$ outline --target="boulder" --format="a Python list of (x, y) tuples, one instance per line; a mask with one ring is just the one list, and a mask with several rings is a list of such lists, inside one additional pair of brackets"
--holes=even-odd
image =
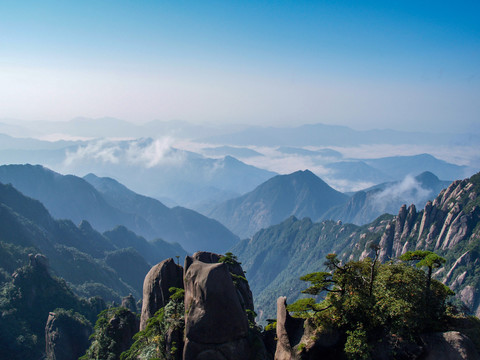
[(84, 354), (89, 345), (89, 337), (92, 331), (90, 324), (83, 322), (66, 312), (58, 313), (50, 312), (47, 321), (45, 329), (46, 358), (50, 360), (65, 360), (76, 359)]
[(161, 262), (153, 267), (148, 273), (145, 278), (143, 286), (143, 298), (140, 325), (140, 330), (145, 329), (147, 322), (157, 311), (168, 303), (170, 295), (169, 288), (174, 287), (183, 288), (183, 271), (182, 267), (176, 264), (174, 260), (171, 258)]
[(251, 358), (252, 352), (247, 338), (248, 330), (248, 323), (246, 314), (242, 306), (227, 265), (222, 263), (207, 263), (191, 258), (186, 263), (190, 262), (185, 274), (185, 335), (184, 360), (207, 359), (245, 360)]
[[(238, 281), (236, 281), (235, 286), (237, 290), (241, 304), (244, 310), (248, 309), (254, 312), (253, 296), (249, 286), (248, 282), (243, 280), (245, 278), (245, 274), (240, 264), (240, 263), (234, 265), (230, 264), (226, 264), (230, 273), (237, 276)], [(200, 251), (195, 253), (191, 257), (187, 256), (185, 260), (184, 273), (186, 274), (188, 268), (195, 260), (211, 264), (215, 263), (219, 263), (222, 255), (217, 254), (209, 252), (204, 252)], [(253, 321), (255, 319), (249, 319)]]
[(426, 356), (422, 359), (429, 360), (479, 360), (480, 357), (472, 341), (468, 337), (457, 331), (448, 331), (450, 332), (425, 334), (421, 337), (424, 344), (425, 352)]

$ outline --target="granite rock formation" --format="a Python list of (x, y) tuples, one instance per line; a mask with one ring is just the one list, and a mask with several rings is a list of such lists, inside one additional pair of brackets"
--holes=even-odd
[(73, 316), (65, 313), (58, 313), (50, 312), (48, 318), (45, 329), (46, 358), (50, 360), (65, 360), (76, 359), (84, 354), (89, 345), (89, 337), (92, 331), (90, 324), (83, 322)]
[(153, 267), (148, 273), (145, 278), (143, 288), (143, 298), (140, 325), (140, 330), (145, 329), (148, 319), (152, 317), (157, 311), (168, 303), (170, 295), (169, 288), (174, 287), (183, 288), (183, 271), (182, 267), (176, 264), (172, 258), (170, 258), (161, 262)]
[[(185, 343), (183, 355), (183, 360), (205, 359), (218, 360), (246, 360), (265, 352), (265, 347), (255, 349), (250, 335), (246, 309), (250, 309), (251, 294), (247, 282), (244, 294), (241, 288), (237, 289), (232, 276), (235, 272), (244, 275), (240, 265), (234, 265), (223, 263), (218, 263), (220, 256), (215, 254), (200, 252), (185, 259)], [(253, 311), (253, 301), (251, 307)]]

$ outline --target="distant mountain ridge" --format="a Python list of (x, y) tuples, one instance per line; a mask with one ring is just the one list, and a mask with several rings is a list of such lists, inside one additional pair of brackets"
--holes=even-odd
[(307, 124), (295, 127), (255, 127), (253, 126), (243, 130), (224, 135), (212, 136), (198, 139), (201, 142), (227, 144), (242, 146), (248, 145), (265, 146), (355, 146), (365, 144), (384, 144), (388, 138), (388, 144), (429, 144), (433, 145), (453, 143), (462, 139), (465, 144), (470, 143), (478, 143), (478, 140), (473, 139), (469, 134), (438, 134), (418, 132), (406, 132), (386, 129), (378, 130), (357, 131), (345, 126), (330, 125), (319, 123), (314, 124)]
[(449, 186), (451, 182), (439, 180), (437, 176), (430, 172), (424, 172), (414, 177), (407, 177), (401, 181), (383, 183), (367, 189), (354, 193), (347, 203), (335, 207), (328, 210), (322, 217), (322, 219), (340, 220), (346, 222), (361, 225), (368, 223), (385, 213), (394, 214), (404, 204), (414, 204), (417, 206), (421, 206), (429, 200), (433, 200), (441, 191)]
[(182, 244), (190, 251), (194, 251), (200, 248), (209, 248), (215, 251), (222, 251), (233, 245), (239, 239), (219, 223), (191, 210), (180, 208), (169, 209), (157, 200), (136, 194), (117, 182), (111, 179), (102, 180), (91, 175), (87, 177), (98, 186), (102, 182), (105, 195), (84, 179), (71, 175), (62, 175), (40, 166), (26, 165), (5, 165), (0, 167), (0, 182), (10, 183), (27, 195), (39, 200), (47, 207), (54, 217), (70, 219), (78, 224), (83, 220), (88, 220), (94, 228), (100, 231), (109, 230), (119, 225), (123, 225), (137, 233), (150, 239), (161, 238)]
[[(54, 220), (46, 209), (39, 201), (25, 196), (11, 185), (0, 184), (0, 256), (2, 260), (0, 267), (9, 274), (15, 270), (13, 264), (17, 266), (25, 265), (27, 252), (37, 252), (46, 255), (53, 273), (69, 282), (78, 294), (88, 297), (98, 295), (109, 301), (116, 301), (132, 292), (137, 299), (142, 295), (142, 285), (137, 280), (145, 276), (151, 265), (169, 257), (178, 255), (182, 256), (187, 253), (178, 245), (171, 244), (161, 240), (151, 243), (125, 229), (114, 229), (105, 235), (94, 230), (88, 222), (84, 221), (77, 227), (69, 220)], [(120, 276), (122, 269), (121, 262), (128, 260), (130, 264), (128, 277)]]
[(324, 221), (314, 224), (308, 217), (302, 220), (292, 217), (277, 225), (261, 230), (250, 239), (242, 240), (230, 250), (236, 254), (243, 265), (255, 299), (257, 311), (263, 319), (274, 315), (275, 306), (272, 300), (284, 294), (292, 301), (296, 299), (300, 290), (305, 286), (298, 278), (304, 274), (324, 270), (324, 257), (334, 251), (342, 261), (361, 259), (371, 254), (370, 244), (377, 243), (381, 246), (380, 259), (384, 261), (394, 259), (408, 250), (427, 250), (434, 251), (447, 259), (445, 266), (435, 274), (436, 278), (442, 281), (456, 292), (457, 296), (470, 310), (473, 314), (480, 315), (480, 306), (478, 266), (480, 262), (480, 172), (470, 178), (453, 182), (436, 197), (433, 202), (427, 202), (423, 210), (418, 213), (414, 204), (407, 208), (404, 204), (396, 216), (385, 214), (368, 224), (361, 226), (332, 221)]
[(342, 204), (349, 200), (347, 196), (333, 189), (309, 170), (298, 171), (288, 175), (278, 175), (260, 185), (252, 191), (240, 197), (221, 203), (207, 214), (224, 224), (235, 233), (242, 237), (249, 237), (259, 230), (280, 222), (292, 215), (300, 217), (308, 217), (317, 220), (331, 207)]

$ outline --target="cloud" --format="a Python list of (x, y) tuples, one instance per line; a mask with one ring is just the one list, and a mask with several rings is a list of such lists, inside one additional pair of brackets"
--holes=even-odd
[(413, 204), (417, 206), (423, 206), (425, 202), (432, 194), (432, 190), (423, 188), (419, 182), (412, 176), (408, 174), (401, 182), (395, 183), (376, 194), (375, 194), (373, 199), (376, 205), (380, 208), (386, 208), (393, 202), (402, 202), (408, 205)]
[(170, 164), (181, 164), (185, 158), (185, 152), (172, 148), (173, 139), (167, 137), (160, 139), (139, 139), (127, 141), (95, 140), (89, 143), (85, 146), (80, 146), (74, 151), (67, 150), (64, 165), (69, 166), (74, 165), (79, 162), (92, 160), (106, 164), (117, 164), (124, 163), (130, 165), (140, 166), (144, 168), (151, 168), (159, 165)]

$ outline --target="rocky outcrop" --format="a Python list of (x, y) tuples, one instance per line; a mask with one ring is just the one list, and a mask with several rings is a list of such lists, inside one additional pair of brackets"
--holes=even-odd
[(290, 316), (286, 308), (286, 297), (279, 297), (277, 300), (277, 323), (276, 327), (277, 339), (277, 345), (275, 353), (275, 360), (295, 360), (300, 359), (300, 355), (296, 351), (294, 347), (299, 344), (303, 334), (303, 320), (294, 318)]
[(227, 265), (222, 263), (211, 263), (203, 262), (197, 259), (213, 260), (215, 256), (207, 256), (203, 254), (196, 254), (191, 258), (186, 258), (185, 265), (185, 343), (183, 357), (186, 360), (200, 359), (243, 360), (249, 359), (254, 353), (248, 340), (248, 323), (246, 314), (240, 300)]
[(90, 324), (83, 321), (69, 313), (64, 311), (59, 313), (50, 312), (48, 318), (45, 329), (46, 358), (50, 360), (67, 360), (76, 359), (84, 354), (89, 345), (89, 337), (92, 331)]
[[(435, 273), (435, 277), (450, 287), (457, 293), (457, 297), (466, 303), (473, 313), (480, 313), (480, 296), (469, 288), (464, 287), (472, 285), (476, 288), (480, 285), (474, 276), (475, 270), (480, 264), (480, 249), (479, 245), (473, 246), (480, 238), (480, 198), (480, 173), (468, 179), (453, 182), (449, 187), (444, 190), (432, 201), (427, 202), (423, 210), (418, 213), (412, 204), (407, 210), (406, 204), (401, 207), (397, 216), (390, 220), (378, 241), (381, 249), (378, 259), (382, 262), (397, 258), (408, 250), (426, 250), (433, 251), (446, 258), (450, 252), (459, 253), (458, 257), (446, 263), (444, 269)], [(365, 244), (365, 249), (361, 249), (362, 258), (372, 253)], [(473, 276), (475, 284), (470, 280)]]
[(37, 269), (39, 269), (48, 270), (49, 264), (48, 258), (45, 256), (41, 254), (29, 254), (29, 265)]
[(109, 319), (109, 323), (106, 330), (106, 336), (113, 339), (113, 344), (114, 348), (112, 352), (119, 355), (130, 347), (133, 341), (132, 339), (134, 335), (138, 332), (139, 328), (139, 323), (137, 318), (135, 314), (128, 310), (124, 309), (124, 311), (117, 312)]
[(169, 288), (174, 287), (183, 288), (183, 271), (182, 267), (176, 264), (172, 258), (170, 258), (161, 262), (153, 267), (148, 273), (145, 278), (143, 288), (143, 298), (140, 325), (140, 330), (145, 329), (147, 322), (155, 313), (157, 311), (168, 303), (170, 295)]
[(426, 334), (421, 337), (424, 343), (425, 356), (422, 358), (425, 360), (480, 360), (480, 357), (473, 343), (467, 336), (455, 331), (449, 331), (451, 332)]
[(134, 313), (137, 313), (137, 308), (136, 304), (135, 299), (132, 294), (130, 294), (127, 296), (122, 298), (121, 306), (129, 310)]
[[(254, 310), (253, 296), (248, 283), (245, 279), (245, 274), (239, 262), (234, 264), (226, 264), (229, 271), (235, 279), (234, 281), (241, 304), (244, 309)], [(209, 252), (204, 252), (200, 251), (195, 253), (190, 257), (186, 257), (185, 262), (185, 274), (188, 269), (189, 265), (195, 260), (200, 261), (204, 263), (219, 263), (222, 256), (221, 255)]]

